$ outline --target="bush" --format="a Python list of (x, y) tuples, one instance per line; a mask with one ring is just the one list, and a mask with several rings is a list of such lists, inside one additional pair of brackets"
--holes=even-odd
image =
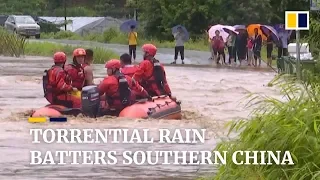
[[(31, 42), (26, 44), (25, 53), (25, 54), (29, 55), (46, 56), (52, 56), (55, 52), (59, 51), (63, 51), (64, 52), (69, 56), (71, 57), (73, 51), (76, 47), (75, 46), (58, 44), (57, 43), (41, 42)], [(119, 58), (118, 54), (110, 50), (107, 50), (103, 48), (97, 47), (92, 48), (92, 47), (82, 47), (85, 48), (90, 48), (94, 51), (94, 63), (101, 64), (102, 64), (111, 59), (115, 58)]]
[(0, 40), (1, 38), (0, 45), (0, 54), (12, 56), (19, 57), (24, 54), (25, 42), (25, 37), (15, 34), (9, 32), (2, 28), (0, 28)]
[(238, 138), (220, 143), (215, 150), (228, 151), (228, 159), (230, 160), (233, 153), (239, 150), (246, 150), (250, 151), (254, 150), (283, 151), (290, 151), (295, 165), (289, 165), (285, 166), (277, 165), (244, 165), (238, 166), (229, 162), (226, 166), (221, 166), (215, 179), (221, 180), (258, 179), (272, 180), (277, 179), (286, 179), (290, 180), (307, 179), (320, 179), (320, 137), (319, 133), (320, 129), (320, 116), (319, 112), (320, 106), (320, 94), (319, 77), (309, 74), (311, 78), (301, 84), (297, 84), (296, 80), (285, 76), (275, 79), (273, 84), (279, 86), (286, 99), (283, 101), (268, 97), (262, 97), (258, 96), (253, 98), (258, 101), (259, 107), (253, 111), (251, 120), (242, 120), (232, 123), (229, 132), (233, 131), (240, 132), (240, 136)]

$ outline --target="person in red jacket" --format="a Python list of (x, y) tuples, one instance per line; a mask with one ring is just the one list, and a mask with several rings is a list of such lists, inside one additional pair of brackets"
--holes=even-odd
[(54, 64), (49, 70), (45, 70), (44, 72), (43, 81), (44, 97), (47, 99), (50, 104), (58, 105), (62, 105), (69, 108), (80, 108), (81, 106), (81, 99), (75, 97), (70, 94), (70, 92), (75, 91), (77, 91), (77, 88), (71, 86), (71, 79), (68, 75), (64, 70), (63, 68), (65, 64), (66, 60), (66, 54), (63, 52), (57, 52), (54, 54), (53, 61), (54, 59)]
[(125, 53), (120, 56), (121, 66), (121, 70), (120, 68), (121, 73), (124, 73), (122, 74), (127, 75), (131, 77), (134, 75), (138, 68), (138, 66), (134, 65), (132, 65), (132, 63), (131, 56), (129, 54)]
[(86, 55), (86, 51), (85, 50), (81, 48), (78, 48), (73, 51), (73, 61), (72, 63), (67, 65), (65, 68), (66, 71), (71, 78), (72, 82), (72, 86), (78, 89), (78, 90), (82, 90), (83, 87), (85, 83), (85, 75), (84, 70), (82, 66), (83, 63)]
[(156, 55), (157, 49), (153, 44), (146, 44), (142, 46), (142, 50), (144, 53), (144, 59), (140, 64), (138, 69), (135, 74), (134, 73), (133, 79), (139, 82), (141, 82), (140, 84), (144, 87), (151, 96), (154, 96), (167, 95), (171, 97), (171, 91), (166, 79), (166, 74), (163, 66), (153, 57)]
[(122, 74), (120, 71), (120, 67), (121, 67), (120, 61), (116, 59), (111, 59), (113, 60), (108, 61), (105, 66), (107, 68), (107, 72), (108, 76), (99, 84), (98, 88), (100, 95), (105, 96), (110, 109), (112, 109), (117, 112), (119, 113), (122, 109), (130, 105), (135, 102), (136, 96), (137, 95), (142, 96), (146, 98), (151, 98), (145, 89), (142, 87), (130, 77)]

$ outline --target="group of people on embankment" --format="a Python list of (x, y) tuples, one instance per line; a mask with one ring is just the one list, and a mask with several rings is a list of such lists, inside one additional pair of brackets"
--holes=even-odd
[[(271, 27), (267, 25), (263, 32), (259, 27), (253, 28), (254, 33), (250, 36), (246, 28), (239, 29), (235, 29), (238, 33), (230, 33), (227, 37), (225, 42), (221, 35), (219, 30), (215, 30), (215, 36), (210, 39), (210, 35), (208, 39), (209, 48), (211, 52), (211, 59), (218, 64), (226, 64), (230, 65), (235, 64), (239, 61), (239, 67), (245, 60), (248, 66), (252, 65), (256, 67), (261, 66), (261, 52), (263, 45), (265, 45), (267, 54), (267, 65), (271, 67), (273, 58), (272, 54), (275, 44), (278, 48), (278, 58), (288, 55), (288, 43), (290, 38), (291, 32), (284, 30), (284, 26), (280, 24), (278, 32)], [(225, 50), (227, 50), (229, 58), (227, 61), (226, 57)], [(209, 29), (213, 26), (209, 26), (206, 32), (209, 36)]]
[[(215, 35), (210, 37), (209, 30), (214, 26), (208, 26), (208, 28), (205, 32), (207, 33), (208, 37), (208, 43), (211, 54), (210, 59), (218, 65), (222, 64), (229, 65), (237, 64), (237, 60), (240, 66), (246, 61), (248, 66), (253, 66), (257, 67), (261, 66), (261, 50), (265, 44), (267, 55), (267, 65), (271, 67), (273, 56), (272, 58), (272, 54), (275, 44), (278, 48), (278, 58), (284, 56), (288, 56), (288, 44), (290, 37), (291, 33), (284, 30), (284, 25), (280, 23), (278, 33), (270, 30), (262, 31), (261, 32), (260, 25), (253, 29), (253, 33), (248, 33), (248, 29), (243, 26), (244, 28), (235, 29), (236, 33), (232, 33), (233, 31), (228, 32), (227, 38), (223, 38), (221, 35), (221, 30), (215, 30)], [(186, 37), (188, 32), (180, 27), (178, 27), (176, 32), (173, 35), (175, 42), (174, 60), (171, 64), (177, 64), (178, 55), (180, 54), (181, 59), (181, 63), (184, 64), (184, 43), (188, 40)], [(137, 33), (135, 30), (135, 26), (131, 26), (131, 30), (128, 34), (129, 50), (130, 55), (132, 56), (135, 61), (136, 57)], [(226, 59), (226, 51), (228, 54), (228, 59)]]
[[(132, 65), (131, 56), (127, 53), (120, 56), (120, 60), (116, 59), (112, 59), (106, 62), (105, 67), (107, 70), (107, 76), (97, 86), (100, 95), (108, 104), (108, 108), (113, 109), (118, 112), (135, 102), (139, 98), (146, 98), (150, 99), (154, 96), (167, 95), (171, 98), (171, 91), (166, 78), (166, 74), (164, 68), (156, 58), (157, 48), (152, 44), (146, 44), (142, 46), (143, 56), (143, 61), (138, 65)], [(81, 99), (72, 95), (71, 91), (81, 91), (84, 86), (94, 85), (93, 76), (93, 71), (91, 64), (93, 61), (93, 51), (89, 49), (78, 48), (73, 51), (73, 56), (72, 63), (66, 65), (67, 57), (64, 52), (56, 52), (53, 57), (54, 64), (49, 70), (45, 70), (45, 74), (43, 80), (44, 96), (51, 104), (60, 105), (71, 108), (81, 108)]]

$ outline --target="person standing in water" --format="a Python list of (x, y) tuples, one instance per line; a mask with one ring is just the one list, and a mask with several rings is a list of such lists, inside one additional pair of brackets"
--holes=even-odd
[(130, 28), (131, 30), (128, 35), (129, 47), (129, 53), (131, 56), (132, 58), (133, 56), (133, 60), (134, 62), (136, 58), (136, 54), (137, 40), (137, 32), (135, 30), (135, 26), (131, 26)]
[(182, 29), (183, 28), (179, 27), (177, 29), (177, 33), (174, 34), (174, 36), (176, 44), (175, 49), (174, 62), (170, 63), (172, 64), (176, 64), (176, 61), (178, 57), (179, 52), (180, 53), (180, 57), (181, 57), (182, 64), (184, 64), (184, 43), (186, 39), (186, 35)]
[(260, 68), (261, 64), (261, 52), (262, 42), (262, 38), (260, 34), (258, 34), (258, 30), (256, 27), (254, 30), (255, 34), (254, 45), (253, 50), (254, 54), (255, 64), (257, 67), (257, 60), (259, 60), (259, 65), (258, 65)]
[(83, 86), (94, 85), (93, 78), (93, 69), (91, 65), (93, 62), (93, 50), (89, 49), (86, 49), (86, 54), (84, 64), (82, 66), (84, 70), (85, 76), (85, 85)]

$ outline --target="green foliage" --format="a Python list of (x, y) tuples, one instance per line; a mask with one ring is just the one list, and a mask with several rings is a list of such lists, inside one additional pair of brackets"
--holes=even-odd
[[(227, 1), (222, 1), (220, 6), (221, 6), (220, 14), (221, 20), (223, 24), (246, 24), (244, 25), (251, 24), (259, 23), (264, 24), (268, 24), (273, 14), (271, 5), (270, 4), (270, 0), (229, 0)], [(238, 4), (234, 7), (237, 9), (235, 9), (231, 7), (236, 4)]]
[[(97, 14), (94, 10), (84, 7), (72, 7), (70, 8), (71, 7), (67, 8), (67, 16), (71, 17), (84, 16), (97, 16)], [(65, 12), (63, 7), (59, 8), (58, 8), (54, 10), (52, 15), (54, 16), (58, 16), (63, 17), (65, 13), (63, 12)]]
[(311, 19), (310, 22), (309, 36), (306, 37), (306, 39), (308, 42), (310, 46), (311, 51), (314, 57), (319, 57), (320, 49), (320, 25), (319, 21), (315, 20), (316, 19)]
[[(25, 54), (28, 55), (52, 56), (55, 52), (59, 51), (63, 51), (64, 52), (69, 56), (70, 56), (71, 58), (73, 50), (77, 47), (69, 45), (63, 45), (54, 43), (44, 42), (30, 42), (26, 44), (25, 50)], [(102, 64), (111, 59), (115, 58), (119, 58), (119, 55), (113, 51), (98, 47), (93, 47), (95, 48), (89, 47), (92, 48), (94, 52), (94, 56), (95, 60), (94, 63)], [(83, 47), (86, 48), (88, 47)]]
[(319, 112), (320, 106), (319, 94), (320, 95), (319, 77), (309, 74), (310, 76), (308, 81), (297, 84), (296, 80), (289, 77), (279, 77), (271, 83), (279, 87), (285, 98), (283, 101), (269, 97), (253, 96), (251, 103), (259, 106), (253, 111), (251, 120), (242, 120), (230, 123), (230, 132), (240, 132), (239, 137), (226, 142), (222, 142), (217, 146), (217, 150), (222, 151), (227, 151), (230, 159), (233, 152), (240, 150), (256, 150), (283, 151), (290, 151), (292, 155), (295, 165), (262, 165), (238, 166), (232, 163), (220, 167), (219, 171), (215, 179), (221, 180), (258, 179), (272, 180), (277, 179), (286, 179), (290, 180), (307, 179), (320, 179), (320, 138), (319, 134), (320, 128), (320, 116)]
[[(191, 39), (196, 39), (202, 36), (203, 32), (208, 25), (221, 24), (231, 24), (229, 25), (242, 24), (261, 23), (265, 24), (276, 23), (284, 23), (284, 11), (289, 10), (309, 10), (309, 1), (303, 0), (230, 0), (226, 1), (220, 0), (186, 0), (182, 1), (170, 0), (93, 0), (81, 0), (75, 5), (71, 1), (67, 1), (67, 16), (103, 16), (126, 17), (132, 17), (133, 13), (133, 8), (138, 8), (138, 17), (141, 24), (141, 29), (145, 29), (146, 36), (150, 37), (155, 37), (162, 40), (167, 40), (171, 38), (171, 28), (178, 24), (184, 25), (190, 31)], [(7, 14), (28, 14), (42, 16), (64, 16), (64, 8), (63, 0), (57, 0), (53, 1), (45, 0), (5, 0), (0, 5), (0, 12)]]
[(24, 54), (25, 42), (25, 37), (23, 37), (19, 35), (11, 33), (8, 33), (5, 29), (1, 28), (0, 29), (0, 40), (1, 38), (0, 45), (0, 54), (3, 55), (7, 55), (12, 56), (19, 57)]

